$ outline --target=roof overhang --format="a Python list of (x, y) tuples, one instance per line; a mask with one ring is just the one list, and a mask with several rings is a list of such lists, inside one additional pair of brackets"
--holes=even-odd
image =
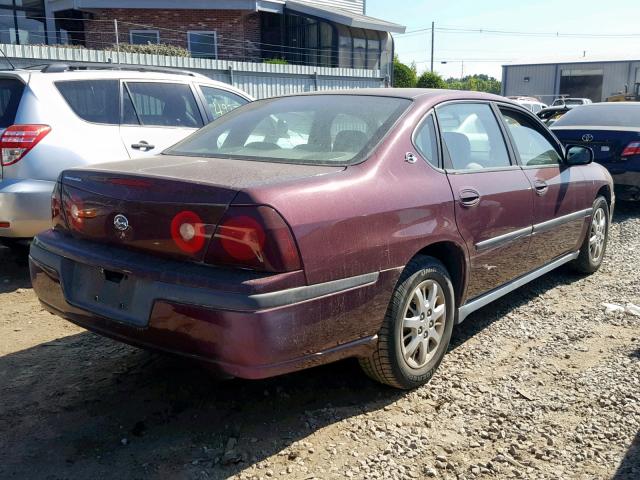
[(352, 27), (386, 32), (399, 33), (404, 33), (407, 27), (368, 16), (359, 14), (336, 8), (332, 8), (312, 2), (286, 0), (286, 8), (289, 10), (321, 18), (337, 23)]

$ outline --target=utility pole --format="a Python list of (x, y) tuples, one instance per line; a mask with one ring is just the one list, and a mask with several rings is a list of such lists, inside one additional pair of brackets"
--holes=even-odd
[(465, 78), (464, 77), (464, 60), (462, 60), (461, 63), (461, 79)]
[(118, 23), (117, 19), (114, 19), (115, 40), (116, 49), (117, 55), (117, 63), (120, 64), (120, 55), (119, 42)]
[(432, 22), (431, 33), (431, 58), (430, 71), (433, 72), (434, 70), (434, 50), (435, 30), (435, 22)]

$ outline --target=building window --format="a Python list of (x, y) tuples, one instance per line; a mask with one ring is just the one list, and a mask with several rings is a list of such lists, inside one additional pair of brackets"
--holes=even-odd
[(27, 44), (47, 44), (47, 39), (46, 24), (44, 19), (45, 15), (44, 4), (44, 0), (32, 0), (19, 2), (5, 0), (0, 2), (0, 43)]
[(160, 43), (160, 36), (158, 30), (129, 30), (130, 38), (130, 44), (135, 45), (139, 45), (156, 44)]
[(366, 30), (367, 38), (367, 61), (366, 61), (368, 69), (380, 69), (381, 43), (378, 32), (373, 30)]
[(352, 35), (353, 39), (353, 67), (361, 69), (366, 68), (366, 61), (367, 41), (364, 30), (356, 28), (351, 28)]
[(216, 59), (217, 57), (217, 36), (215, 31), (189, 31), (187, 35), (188, 37), (188, 48), (192, 57)]

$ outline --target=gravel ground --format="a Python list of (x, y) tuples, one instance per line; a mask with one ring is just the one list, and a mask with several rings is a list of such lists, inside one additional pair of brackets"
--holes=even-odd
[(406, 394), (374, 384), (361, 374), (354, 360), (265, 381), (216, 381), (196, 365), (127, 347), (87, 332), (41, 310), (29, 286), (27, 268), (6, 250), (0, 251), (0, 478), (175, 478), (179, 479), (248, 478), (432, 478), (640, 479), (640, 317), (622, 311), (605, 312), (602, 302), (640, 305), (640, 205), (629, 205), (618, 208), (605, 263), (598, 274), (582, 278), (563, 270), (552, 273), (471, 316), (455, 333), (450, 351), (431, 384)]

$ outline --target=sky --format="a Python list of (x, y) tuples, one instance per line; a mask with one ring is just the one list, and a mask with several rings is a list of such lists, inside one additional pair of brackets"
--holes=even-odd
[(407, 26), (407, 34), (394, 34), (396, 53), (403, 63), (415, 62), (419, 72), (430, 69), (431, 31), (414, 31), (430, 28), (433, 21), (436, 25), (434, 48), (434, 70), (445, 77), (484, 73), (501, 79), (501, 64), (533, 62), (551, 58), (557, 60), (581, 57), (595, 59), (636, 56), (640, 58), (640, 4), (638, 0), (611, 0), (604, 2), (589, 0), (449, 0), (366, 0), (366, 14)]

